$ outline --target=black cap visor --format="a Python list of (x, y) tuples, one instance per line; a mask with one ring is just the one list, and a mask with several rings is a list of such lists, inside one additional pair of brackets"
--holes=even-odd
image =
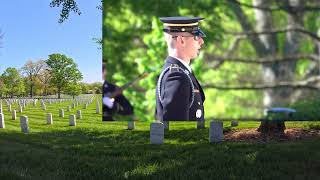
[(177, 33), (183, 32), (187, 32), (194, 35), (202, 37), (206, 37), (205, 33), (201, 30), (199, 29), (201, 28), (193, 29), (187, 29), (183, 31), (182, 32), (181, 28), (173, 29), (175, 28), (164, 28), (163, 31), (168, 33), (173, 32), (179, 32)]
[(191, 34), (202, 37), (206, 37), (205, 33), (199, 29), (195, 32)]

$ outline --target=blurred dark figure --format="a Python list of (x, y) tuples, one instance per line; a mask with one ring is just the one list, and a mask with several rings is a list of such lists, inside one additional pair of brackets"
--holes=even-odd
[(103, 116), (102, 121), (114, 121), (113, 116), (117, 114), (124, 115), (133, 115), (133, 108), (129, 101), (126, 98), (122, 93), (122, 89), (119, 87), (106, 81), (105, 79), (106, 75), (106, 66), (104, 62), (102, 67), (104, 83), (103, 86), (103, 99), (102, 97), (103, 103)]

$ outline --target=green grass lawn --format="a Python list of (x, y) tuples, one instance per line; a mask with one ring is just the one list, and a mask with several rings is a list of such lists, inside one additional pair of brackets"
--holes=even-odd
[[(150, 124), (146, 122), (136, 122), (136, 129), (132, 131), (126, 130), (128, 122), (101, 122), (101, 115), (95, 114), (95, 100), (85, 111), (81, 104), (70, 112), (65, 112), (65, 118), (58, 118), (58, 108), (56, 104), (52, 104), (53, 114), (53, 125), (46, 125), (46, 115), (49, 111), (51, 105), (47, 105), (46, 113), (38, 107), (34, 108), (30, 104), (23, 114), (27, 115), (29, 119), (30, 133), (25, 135), (20, 132), (19, 120), (11, 121), (11, 114), (7, 112), (5, 104), (3, 104), (5, 116), (6, 128), (0, 130), (0, 179), (251, 179), (320, 179), (320, 138), (290, 142), (259, 144), (239, 142), (224, 142), (217, 144), (209, 144), (208, 136), (209, 128), (197, 130), (195, 122), (178, 122), (170, 123), (170, 130), (165, 133), (165, 141), (163, 145), (151, 145), (149, 137)], [(77, 109), (81, 109), (83, 113), (83, 120), (77, 120), (77, 127), (69, 127), (69, 114), (75, 114)], [(320, 125), (320, 122), (286, 122), (287, 127), (300, 127), (307, 128)], [(238, 128), (258, 127), (259, 122), (240, 122)], [(225, 122), (224, 125), (227, 129), (231, 122)], [(65, 107), (71, 103), (66, 102), (61, 105)], [(208, 128), (209, 122), (205, 122)]]

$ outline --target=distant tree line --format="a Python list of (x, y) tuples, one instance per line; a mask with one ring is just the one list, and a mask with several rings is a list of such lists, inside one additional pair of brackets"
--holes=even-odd
[(102, 93), (102, 82), (90, 83), (79, 82), (82, 80), (82, 75), (78, 68), (77, 64), (70, 58), (62, 54), (50, 54), (47, 60), (39, 60), (35, 61), (29, 60), (20, 69), (9, 67), (0, 75), (0, 97), (23, 97), (30, 96), (28, 97), (38, 96), (57, 95), (60, 99), (61, 94), (65, 94), (70, 95), (74, 97), (83, 94), (98, 94)]

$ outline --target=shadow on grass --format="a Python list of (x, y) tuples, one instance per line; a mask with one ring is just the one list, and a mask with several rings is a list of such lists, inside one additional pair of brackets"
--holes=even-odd
[(277, 178), (286, 179), (314, 179), (320, 176), (319, 167), (320, 169), (320, 139), (290, 143), (272, 144), (253, 144), (224, 142), (217, 144), (208, 144), (208, 129), (193, 129), (171, 130), (165, 134), (166, 144), (162, 145), (149, 145), (149, 131), (108, 130), (94, 129), (90, 130), (78, 128), (65, 130), (26, 134), (15, 132), (0, 132), (0, 179), (6, 179), (11, 178), (38, 179), (154, 179), (244, 179), (273, 179)]

